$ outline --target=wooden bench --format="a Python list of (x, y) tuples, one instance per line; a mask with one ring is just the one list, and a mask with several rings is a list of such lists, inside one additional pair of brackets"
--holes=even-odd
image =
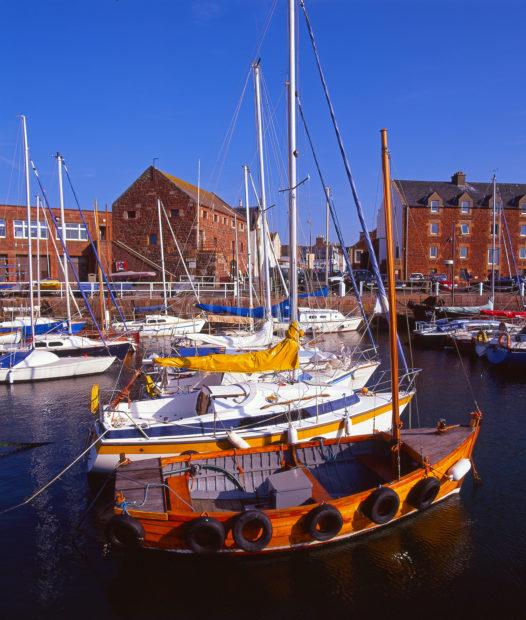
[(167, 502), (170, 511), (177, 512), (189, 512), (193, 510), (191, 497), (186, 476), (182, 475), (175, 475), (173, 476), (169, 476), (166, 481), (169, 490), (167, 490)]

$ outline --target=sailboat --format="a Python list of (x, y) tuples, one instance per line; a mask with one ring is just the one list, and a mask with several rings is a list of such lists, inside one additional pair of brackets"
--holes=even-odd
[[(443, 421), (435, 428), (401, 430), (398, 385), (398, 356), (396, 332), (396, 303), (390, 181), (386, 131), (382, 129), (382, 156), (384, 179), (387, 246), (392, 402), (392, 431), (333, 439), (317, 439), (301, 443), (294, 441), (256, 448), (223, 450), (207, 454), (192, 454), (134, 462), (122, 461), (116, 473), (114, 514), (106, 528), (106, 540), (112, 547), (155, 549), (187, 554), (205, 555), (217, 553), (241, 555), (280, 552), (322, 545), (364, 534), (425, 510), (457, 492), (470, 469), (473, 450), (479, 433), (481, 414), (476, 411), (467, 425), (448, 425)], [(289, 22), (294, 25), (294, 0), (289, 0)]]
[[(31, 344), (30, 348), (0, 354), (0, 382), (12, 383), (26, 381), (36, 381), (81, 376), (101, 373), (107, 370), (115, 360), (115, 356), (85, 357), (70, 357), (60, 358), (52, 352), (35, 349), (35, 318), (33, 282), (31, 220), (31, 202), (29, 168), (29, 149), (28, 145), (26, 120), (25, 116), (21, 116), (24, 150), (27, 222), (28, 234), (29, 293)], [(69, 305), (69, 297), (67, 297), (68, 303), (68, 327), (71, 331), (71, 313)], [(63, 200), (61, 195), (62, 222), (64, 222), (63, 211)], [(68, 257), (65, 249), (64, 263)], [(59, 165), (59, 180), (61, 177), (61, 169)], [(67, 277), (67, 269), (65, 265), (64, 270)]]

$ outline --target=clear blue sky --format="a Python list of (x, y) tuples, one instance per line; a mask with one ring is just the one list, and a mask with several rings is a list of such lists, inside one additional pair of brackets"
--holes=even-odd
[[(248, 162), (256, 170), (251, 80), (228, 149), (221, 156), (222, 145), (273, 0), (105, 0), (0, 1), (0, 202), (19, 202), (23, 198), (20, 169), (18, 113), (28, 116), (31, 151), (54, 201), (56, 194), (55, 151), (60, 150), (65, 156), (84, 207), (95, 199), (109, 204), (158, 156), (158, 167), (195, 183), (200, 158), (202, 185), (234, 204), (241, 196), (241, 165)], [(421, 179), (446, 179), (457, 169), (465, 170), (469, 180), (488, 181), (495, 168), (501, 181), (526, 182), (526, 92), (524, 31), (526, 3), (519, 0), (307, 0), (308, 6), (338, 117), (368, 220), (373, 223), (380, 196), (379, 128), (389, 128), (394, 177)], [(283, 196), (276, 191), (285, 185), (277, 161), (285, 155), (286, 126), (284, 84), (287, 75), (286, 0), (279, 0), (260, 51), (265, 81), (275, 115), (268, 142), (270, 173), (271, 226), (285, 233), (286, 209)], [(317, 77), (301, 13), (299, 17), (299, 88), (328, 182), (331, 186), (349, 244), (358, 237), (357, 222)], [(300, 176), (312, 175), (300, 192), (300, 238), (308, 241), (310, 217), (313, 235), (323, 230), (323, 199), (303, 134), (299, 130)]]

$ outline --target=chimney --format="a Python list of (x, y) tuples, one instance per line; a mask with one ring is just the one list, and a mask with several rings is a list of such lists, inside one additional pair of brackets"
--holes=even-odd
[(456, 185), (459, 186), (464, 186), (466, 183), (466, 175), (463, 171), (458, 171), (453, 174), (451, 178), (451, 182)]

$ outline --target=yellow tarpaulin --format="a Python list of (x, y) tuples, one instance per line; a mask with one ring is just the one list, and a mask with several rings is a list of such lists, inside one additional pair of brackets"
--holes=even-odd
[(297, 322), (292, 322), (288, 329), (285, 339), (267, 351), (257, 351), (238, 354), (217, 354), (205, 356), (154, 358), (154, 363), (160, 366), (182, 368), (190, 370), (199, 370), (209, 372), (234, 372), (247, 373), (269, 371), (280, 371), (297, 369), (299, 365), (299, 339), (303, 334)]

